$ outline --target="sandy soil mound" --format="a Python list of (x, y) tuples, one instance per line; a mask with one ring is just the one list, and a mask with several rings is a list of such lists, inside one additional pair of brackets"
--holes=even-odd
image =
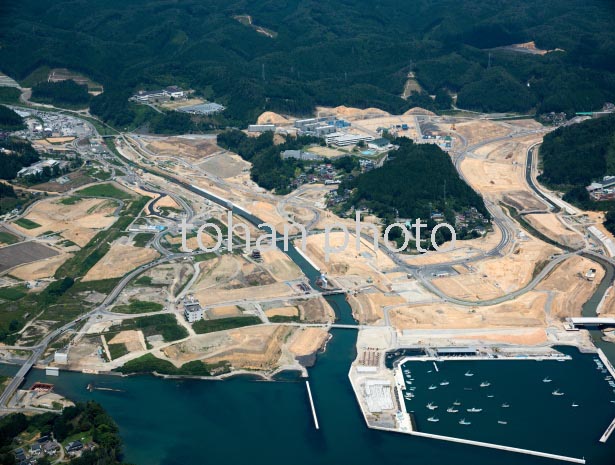
[(266, 111), (259, 116), (257, 120), (257, 124), (280, 124), (282, 125), (291, 123), (288, 119), (283, 116), (271, 111)]
[(404, 115), (424, 115), (435, 116), (435, 113), (432, 112), (428, 110), (424, 109), (420, 107), (413, 107), (404, 113)]
[(370, 108), (362, 109), (350, 107), (343, 106), (339, 106), (334, 108), (322, 107), (317, 107), (317, 111), (323, 115), (327, 114), (331, 114), (341, 118), (362, 118), (373, 117), (387, 116), (391, 115), (387, 112), (377, 108)]

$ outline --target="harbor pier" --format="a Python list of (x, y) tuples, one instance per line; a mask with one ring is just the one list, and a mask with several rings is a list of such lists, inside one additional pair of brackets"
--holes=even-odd
[[(614, 380), (615, 378), (615, 370), (613, 366), (602, 350), (602, 349), (598, 348), (597, 353), (600, 359)], [(614, 418), (601, 437), (599, 441), (602, 443), (606, 443), (609, 438), (615, 429), (615, 419)]]
[(313, 416), (315, 427), (318, 431), (319, 425), (315, 408), (309, 382), (310, 381), (306, 380), (306, 386), (309, 399)]
[[(388, 376), (383, 372), (369, 371), (363, 366), (352, 365), (348, 375), (364, 419), (369, 428), (385, 431), (395, 432), (420, 437), (499, 450), (571, 463), (586, 464), (586, 459), (582, 458), (482, 441), (419, 431), (412, 412), (409, 412), (404, 401), (406, 390), (406, 383), (403, 367), (404, 363), (411, 361), (427, 362), (433, 365), (435, 371), (441, 371), (439, 363), (447, 361), (466, 361), (470, 360), (483, 361), (525, 361), (529, 360), (542, 361), (556, 361), (571, 360), (572, 356), (553, 350), (531, 351), (510, 351), (502, 353), (482, 352), (472, 350), (466, 355), (450, 355), (431, 351), (423, 355), (403, 355), (393, 362), (392, 373)], [(390, 426), (383, 422), (375, 421), (369, 414), (370, 410), (365, 396), (360, 388), (361, 382), (365, 381), (366, 377), (390, 382), (391, 394), (393, 401), (393, 416), (395, 424)], [(615, 428), (615, 420), (608, 431), (612, 432)]]

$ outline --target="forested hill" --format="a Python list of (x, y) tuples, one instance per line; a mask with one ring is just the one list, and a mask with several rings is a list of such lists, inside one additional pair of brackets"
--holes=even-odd
[(593, 181), (599, 180), (606, 175), (615, 175), (615, 115), (590, 120), (577, 124), (560, 128), (546, 135), (539, 151), (542, 159), (543, 171), (539, 180), (551, 185), (567, 187), (585, 187)]
[[(0, 70), (30, 85), (43, 78), (45, 73), (31, 74), (43, 66), (68, 68), (84, 73), (104, 85), (105, 92), (91, 101), (93, 112), (118, 125), (127, 125), (139, 117), (139, 109), (125, 101), (131, 92), (139, 88), (152, 88), (172, 84), (192, 89), (229, 107), (224, 113), (227, 123), (245, 124), (265, 109), (296, 114), (308, 114), (317, 105), (375, 106), (397, 113), (417, 104), (440, 109), (451, 104), (446, 92), (458, 94), (458, 104), (473, 109), (489, 111), (585, 111), (599, 108), (604, 101), (615, 101), (615, 50), (613, 2), (609, 0), (438, 0), (339, 0), (263, 0), (248, 2), (241, 0), (136, 0), (128, 1), (62, 0), (27, 0), (0, 3)], [(488, 49), (533, 40), (539, 48), (564, 50), (541, 55)], [(412, 95), (409, 102), (400, 98), (408, 72), (413, 71), (425, 93)], [(443, 97), (433, 101), (427, 94)]]
[(413, 219), (420, 218), (426, 221), (432, 212), (438, 210), (444, 213), (449, 223), (454, 224), (454, 212), (461, 212), (471, 207), (475, 208), (486, 217), (490, 217), (481, 197), (460, 178), (448, 155), (434, 144), (415, 144), (408, 138), (397, 138), (394, 143), (400, 145), (398, 150), (389, 152), (389, 159), (381, 168), (362, 174), (350, 182), (341, 186), (341, 190), (352, 188), (352, 194), (346, 204), (358, 208), (368, 208), (384, 219), (386, 224), (391, 224), (396, 216)]

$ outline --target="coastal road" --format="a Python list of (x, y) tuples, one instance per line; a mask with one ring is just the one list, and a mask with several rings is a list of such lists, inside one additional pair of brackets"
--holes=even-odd
[(140, 267), (134, 270), (123, 278), (107, 296), (100, 305), (59, 328), (56, 329), (44, 337), (38, 345), (29, 347), (22, 347), (21, 350), (31, 350), (32, 353), (6, 387), (0, 396), (0, 409), (7, 406), (8, 401), (19, 387), (32, 367), (46, 350), (50, 342), (63, 333), (78, 323), (89, 318), (93, 315), (106, 309), (117, 297), (131, 280), (138, 275), (151, 268), (164, 263), (189, 256), (191, 254), (172, 254), (161, 258)]

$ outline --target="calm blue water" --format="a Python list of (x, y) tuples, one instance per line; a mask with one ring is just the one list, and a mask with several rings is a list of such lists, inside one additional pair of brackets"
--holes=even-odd
[[(414, 379), (408, 387), (415, 387), (415, 397), (406, 401), (407, 411), (414, 411), (417, 428), (421, 431), (576, 457), (594, 457), (597, 463), (611, 463), (605, 460), (613, 452), (613, 448), (599, 445), (598, 440), (615, 416), (615, 395), (605, 378), (606, 374), (598, 370), (592, 354), (580, 354), (576, 348), (565, 347), (559, 349), (571, 355), (573, 359), (565, 362), (524, 360), (486, 361), (454, 361), (438, 362), (438, 373), (431, 362), (409, 362), (404, 365)], [(434, 411), (426, 407), (431, 402), (439, 407)], [(447, 413), (449, 406), (458, 409), (458, 413)], [(551, 394), (557, 389), (565, 395), (559, 397)], [(460, 425), (459, 421), (464, 418), (472, 425)], [(477, 413), (467, 412), (472, 408), (483, 409)], [(480, 388), (482, 382), (489, 382), (490, 386)], [(426, 421), (431, 417), (438, 418), (438, 422)], [(547, 376), (553, 381), (546, 383), (542, 381)], [(464, 376), (469, 370), (475, 376)], [(443, 386), (439, 383), (447, 381), (451, 384)], [(506, 425), (498, 424), (498, 421), (507, 421)], [(461, 406), (453, 406), (456, 401)], [(573, 402), (580, 406), (572, 407)], [(508, 408), (501, 407), (506, 403)]]
[[(33, 370), (25, 384), (40, 380), (54, 382), (57, 391), (76, 401), (95, 400), (101, 403), (118, 424), (124, 441), (126, 461), (142, 465), (183, 465), (187, 463), (264, 464), (291, 463), (301, 465), (353, 463), (359, 465), (386, 464), (441, 465), (450, 463), (480, 465), (557, 464), (554, 460), (373, 430), (366, 427), (347, 376), (350, 363), (355, 357), (356, 331), (332, 330), (333, 339), (310, 372), (310, 381), (321, 428), (315, 431), (304, 382), (263, 382), (241, 379), (223, 381), (165, 380), (148, 376), (125, 378), (64, 372), (59, 378), (45, 376), (43, 371)], [(427, 389), (437, 378), (430, 379), (429, 364), (413, 364), (417, 389), (416, 411), (419, 429), (444, 434), (455, 434), (477, 440), (501, 442), (522, 447), (586, 457), (590, 465), (613, 465), (615, 461), (615, 437), (603, 446), (597, 441), (615, 413), (610, 400), (613, 396), (605, 386), (604, 375), (594, 368), (592, 356), (579, 355), (573, 348), (574, 360), (569, 362), (492, 361), (480, 362), (445, 362), (438, 376), (447, 377), (451, 384), (433, 391)], [(485, 410), (479, 414), (464, 413), (473, 423), (464, 430), (452, 419), (430, 424), (424, 420), (433, 413), (423, 406), (431, 400), (439, 404), (438, 415), (442, 418), (448, 405), (459, 397), (464, 409), (474, 405)], [(342, 296), (330, 296), (340, 322), (352, 322), (350, 308)], [(289, 255), (312, 281), (318, 273), (292, 249)], [(504, 433), (496, 421), (504, 416), (499, 407), (504, 400), (511, 404), (505, 415), (509, 422)], [(85, 390), (88, 383), (123, 390), (119, 392)], [(493, 384), (484, 392), (477, 387), (485, 377)], [(470, 368), (476, 373), (469, 386), (463, 374)], [(556, 387), (567, 395), (556, 398), (549, 393)], [(541, 380), (547, 374), (555, 381), (544, 386)], [(574, 398), (581, 406), (575, 410), (569, 407)], [(494, 399), (487, 398), (488, 392), (494, 393)]]
[[(316, 367), (310, 370), (310, 381), (321, 428), (315, 431), (304, 382), (262, 382), (239, 379), (225, 381), (167, 380), (146, 376), (124, 378), (64, 372), (59, 378), (46, 377), (42, 371), (33, 371), (26, 383), (44, 379), (56, 383), (56, 390), (75, 400), (98, 400), (118, 423), (125, 446), (126, 461), (138, 464), (182, 465), (186, 463), (228, 463), (275, 464), (288, 461), (300, 465), (352, 463), (370, 465), (375, 463), (437, 465), (452, 463), (485, 465), (558, 464), (553, 460), (367, 429), (347, 378), (348, 364), (354, 357), (355, 332), (350, 330), (334, 330), (327, 352), (320, 355)], [(561, 447), (589, 459), (588, 463), (610, 465), (615, 454), (615, 441), (599, 446), (597, 434), (611, 410), (605, 403), (605, 412), (581, 417), (579, 421), (544, 438), (545, 444), (552, 444), (559, 439)], [(536, 376), (542, 378), (538, 368), (524, 367), (525, 362), (495, 361), (472, 367), (474, 371), (488, 377), (511, 402), (511, 441), (524, 426), (512, 422), (524, 401), (538, 406), (543, 397), (533, 391), (515, 393), (518, 385), (500, 386), (507, 378), (500, 376), (516, 367), (522, 372), (516, 377), (524, 383), (537, 385)], [(558, 363), (550, 372), (555, 380), (560, 369), (570, 376), (577, 367), (583, 368), (581, 374), (602, 378), (575, 358), (575, 362)], [(588, 380), (579, 376), (558, 384), (566, 392), (582, 391)], [(483, 439), (488, 438), (496, 425), (474, 423), (471, 430)], [(550, 425), (556, 425), (570, 417), (562, 408), (548, 412)], [(120, 389), (125, 392), (86, 391), (87, 383)], [(465, 372), (465, 366), (454, 366), (443, 366), (453, 385), (455, 371)], [(584, 401), (592, 394), (602, 396), (602, 391), (594, 391), (594, 379), (590, 376), (589, 393), (578, 397)], [(524, 419), (526, 427), (536, 430), (532, 425), (538, 416), (532, 415)], [(576, 448), (577, 439), (582, 446)]]

